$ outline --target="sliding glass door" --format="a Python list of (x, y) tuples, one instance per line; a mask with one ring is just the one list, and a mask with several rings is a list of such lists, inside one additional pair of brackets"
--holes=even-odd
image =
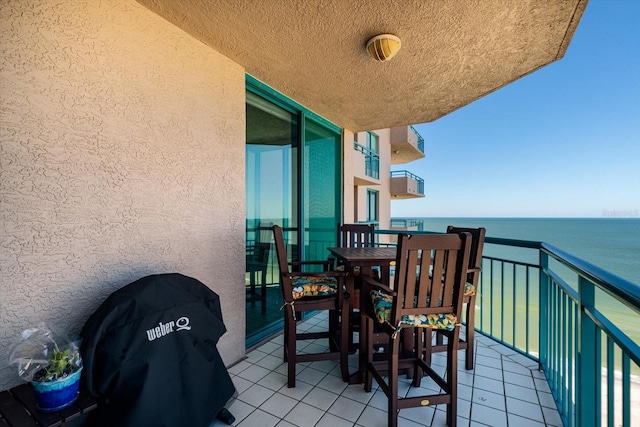
[(245, 285), (247, 294), (247, 345), (251, 344), (282, 327), (282, 301), (271, 228), (274, 223), (284, 228), (289, 260), (327, 259), (327, 247), (335, 245), (336, 225), (341, 219), (341, 130), (305, 109), (291, 100), (267, 88), (248, 77), (246, 103), (246, 237), (247, 248)]

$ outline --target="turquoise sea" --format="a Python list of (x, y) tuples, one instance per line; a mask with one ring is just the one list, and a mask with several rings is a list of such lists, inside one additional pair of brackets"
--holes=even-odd
[(406, 218), (402, 219), (418, 219), (424, 222), (424, 231), (445, 232), (447, 225), (470, 227), (485, 227), (487, 231), (486, 236), (491, 237), (546, 242), (618, 276), (634, 283), (640, 284), (640, 218)]
[[(409, 220), (421, 220), (423, 224), (423, 231), (444, 232), (448, 225), (467, 227), (486, 227), (488, 237), (544, 242), (552, 245), (623, 279), (640, 285), (640, 218), (401, 218)], [(636, 343), (640, 343), (640, 315), (629, 307), (603, 292), (596, 291), (596, 307), (603, 313)], [(528, 262), (538, 265), (538, 251), (488, 244), (483, 251), (483, 255)], [(493, 310), (491, 315), (484, 311), (485, 321), (492, 315), (497, 324), (511, 325), (511, 321), (500, 322), (500, 313)], [(494, 304), (499, 303), (501, 296), (507, 302), (516, 298), (508, 293), (502, 295), (492, 294)], [(577, 285), (575, 275), (562, 276), (575, 289)], [(632, 370), (635, 382), (640, 382), (640, 367), (634, 366)], [(525, 309), (522, 300), (515, 302), (517, 312), (522, 315)], [(616, 358), (616, 369), (620, 369), (620, 362)], [(509, 310), (503, 314), (510, 319), (511, 315)], [(531, 323), (531, 327), (537, 331), (537, 326)], [(537, 344), (533, 343), (534, 351), (537, 351)], [(522, 337), (518, 336), (516, 341), (520, 341)]]

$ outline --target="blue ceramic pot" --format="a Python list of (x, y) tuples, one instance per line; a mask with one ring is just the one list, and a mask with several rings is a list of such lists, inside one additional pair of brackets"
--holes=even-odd
[(32, 382), (36, 396), (36, 405), (37, 409), (43, 412), (54, 412), (62, 409), (72, 404), (77, 398), (78, 393), (80, 376), (82, 367), (75, 372), (68, 376), (54, 381), (44, 382)]

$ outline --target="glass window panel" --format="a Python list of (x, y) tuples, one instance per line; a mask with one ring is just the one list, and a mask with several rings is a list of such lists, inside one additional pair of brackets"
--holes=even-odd
[(341, 217), (340, 195), (341, 181), (341, 135), (309, 119), (305, 119), (303, 183), (304, 187), (305, 255), (306, 260), (318, 260), (325, 259), (328, 255), (327, 247), (336, 245), (336, 227)]
[(376, 134), (371, 132), (367, 132), (367, 147), (371, 152), (375, 154), (379, 154), (379, 138)]
[(374, 190), (367, 190), (367, 222), (378, 222), (378, 191)]
[[(275, 250), (272, 244), (273, 237), (269, 227), (275, 223), (288, 230), (285, 237), (293, 242), (297, 241), (297, 184), (298, 120), (296, 115), (247, 91), (246, 114), (246, 147), (245, 160), (246, 200), (246, 270), (245, 283), (247, 295), (247, 336), (255, 335), (281, 319), (282, 315), (275, 307), (281, 306), (282, 300), (276, 264)], [(290, 245), (291, 250), (295, 251), (296, 245)], [(267, 297), (262, 298), (263, 291)]]
[[(248, 78), (246, 97), (246, 209), (247, 272), (245, 283), (247, 291), (247, 345), (252, 345), (282, 327), (282, 300), (277, 265), (270, 227), (274, 223), (283, 226), (289, 260), (310, 259), (327, 259), (327, 246), (335, 246), (335, 226), (341, 219), (341, 177), (342, 163), (341, 130), (283, 96), (254, 83)], [(265, 275), (260, 271), (254, 275), (255, 265), (262, 266), (255, 258), (266, 240), (269, 254)], [(262, 283), (266, 283), (266, 299), (261, 299)]]

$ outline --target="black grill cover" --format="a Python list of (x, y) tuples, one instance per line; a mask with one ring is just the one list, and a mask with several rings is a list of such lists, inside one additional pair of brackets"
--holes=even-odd
[(226, 331), (222, 316), (218, 295), (196, 279), (175, 273), (148, 276), (129, 284), (110, 295), (88, 320), (82, 330), (83, 381), (91, 394), (107, 402), (98, 409), (97, 426), (208, 426), (234, 393), (235, 389), (216, 347), (218, 340)]

